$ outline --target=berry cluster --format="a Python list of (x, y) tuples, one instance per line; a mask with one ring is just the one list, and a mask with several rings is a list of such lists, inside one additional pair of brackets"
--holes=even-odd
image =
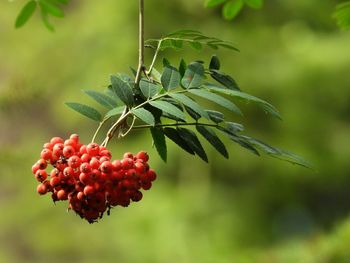
[[(40, 183), (37, 187), (37, 191), (41, 196), (51, 191), (53, 201), (68, 200), (69, 204), (68, 209), (74, 210), (80, 217), (85, 219), (90, 223), (96, 222), (100, 217), (101, 219), (106, 209), (108, 216), (112, 207), (119, 205), (125, 207), (129, 205), (131, 201), (139, 202), (142, 198), (141, 189), (148, 190), (152, 187), (152, 183), (156, 178), (156, 173), (151, 169), (147, 163), (149, 158), (147, 153), (142, 151), (135, 155), (129, 153), (125, 153), (122, 160), (117, 160), (111, 161), (112, 156), (109, 150), (95, 143), (84, 145), (80, 143), (78, 135), (74, 134), (64, 141), (62, 138), (56, 137), (52, 138), (49, 143), (44, 143), (44, 148), (41, 153), (41, 159), (36, 162), (32, 167), (32, 171), (36, 178)], [(49, 174), (45, 171), (50, 163), (53, 167)]]

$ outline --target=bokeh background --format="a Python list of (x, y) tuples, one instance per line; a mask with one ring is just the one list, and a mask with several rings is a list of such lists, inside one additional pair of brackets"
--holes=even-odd
[[(244, 90), (271, 102), (279, 108), (285, 120), (281, 122), (266, 115), (253, 105), (242, 105), (246, 117), (229, 116), (234, 120), (244, 124), (248, 133), (277, 146), (296, 152), (312, 162), (317, 168), (317, 172), (265, 157), (257, 157), (226, 140), (231, 157), (229, 161), (221, 157), (204, 142), (209, 154), (210, 164), (206, 164), (182, 151), (169, 141), (169, 163), (163, 163), (153, 148), (149, 133), (136, 132), (123, 141), (110, 143), (114, 157), (121, 157), (124, 151), (136, 152), (144, 148), (151, 154), (151, 164), (158, 172), (158, 178), (151, 191), (146, 193), (143, 200), (126, 208), (114, 208), (110, 217), (106, 217), (97, 224), (89, 225), (71, 212), (67, 213), (65, 203), (52, 204), (49, 196), (41, 197), (35, 191), (37, 184), (30, 171), (31, 165), (37, 160), (43, 143), (53, 136), (67, 137), (72, 133), (79, 133), (84, 143), (90, 141), (96, 124), (68, 109), (63, 103), (67, 101), (93, 102), (82, 95), (81, 89), (96, 89), (101, 91), (106, 87), (110, 73), (129, 72), (129, 66), (137, 66), (137, 1), (73, 1), (66, 10), (66, 19), (54, 21), (57, 32), (51, 33), (42, 25), (38, 14), (21, 30), (14, 30), (14, 19), (25, 1), (16, 0), (0, 2), (0, 247), (0, 262), (176, 262), (341, 263), (350, 262), (350, 78), (350, 32), (338, 30), (330, 14), (337, 1), (299, 0), (268, 0), (261, 11), (245, 9), (234, 22), (221, 19), (220, 9), (204, 9), (202, 0), (146, 0), (146, 37), (153, 38), (180, 28), (192, 28), (235, 43), (242, 52), (214, 51), (222, 60), (223, 69), (234, 76)], [(182, 56), (188, 61), (199, 59), (209, 60), (213, 51), (206, 49), (201, 53), (187, 49), (183, 52), (168, 51), (164, 54), (176, 65)]]

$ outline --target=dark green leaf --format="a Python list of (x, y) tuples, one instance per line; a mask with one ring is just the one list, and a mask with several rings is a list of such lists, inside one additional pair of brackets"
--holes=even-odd
[(132, 89), (129, 83), (122, 80), (120, 77), (112, 75), (111, 77), (112, 89), (114, 92), (120, 99), (122, 101), (128, 106), (132, 106), (134, 102), (134, 98)]
[(199, 133), (213, 146), (216, 150), (226, 158), (228, 159), (229, 157), (227, 150), (225, 146), (222, 142), (217, 136), (214, 131), (210, 128), (205, 126), (197, 125), (196, 128)]
[(115, 116), (121, 115), (124, 110), (125, 110), (125, 106), (119, 106), (121, 107), (117, 107), (107, 112), (106, 116), (105, 114), (105, 119), (108, 119)]
[(70, 102), (68, 102), (64, 104), (68, 105), (67, 106), (81, 114), (93, 120), (98, 121), (102, 121), (102, 117), (100, 113), (95, 109), (89, 106), (83, 104)]
[(233, 103), (225, 98), (222, 97), (218, 95), (203, 89), (190, 89), (189, 92), (195, 95), (206, 99), (214, 102), (240, 115), (243, 115), (239, 108)]
[(210, 69), (210, 74), (212, 77), (214, 79), (229, 89), (234, 90), (240, 90), (239, 86), (238, 85), (234, 79), (230, 76), (218, 70), (212, 69), (211, 71)]
[(15, 24), (15, 27), (18, 28), (24, 25), (30, 18), (34, 13), (36, 9), (37, 5), (37, 2), (35, 1), (29, 1), (22, 9), (17, 17)]
[(170, 33), (165, 36), (169, 37), (174, 36), (178, 36), (192, 34), (197, 34), (195, 35), (201, 34), (201, 32), (196, 30), (188, 29), (180, 29), (182, 30), (178, 30)]
[(181, 78), (184, 76), (187, 68), (187, 65), (185, 61), (183, 60), (185, 59), (181, 59), (181, 61), (179, 67), (179, 72), (181, 76)]
[(223, 10), (223, 14), (224, 18), (230, 20), (237, 16), (238, 12), (239, 13), (243, 6), (243, 0), (229, 0), (224, 6)]
[(151, 112), (143, 108), (139, 108), (137, 109), (132, 109), (131, 111), (135, 116), (143, 121), (148, 124), (154, 126), (155, 124), (155, 119)]
[(291, 163), (299, 165), (307, 168), (311, 168), (313, 169), (314, 167), (302, 157), (293, 153), (274, 147), (270, 146), (263, 142), (257, 139), (247, 136), (240, 136), (250, 142), (253, 145), (259, 149), (272, 157), (290, 162)]
[(187, 68), (185, 72), (184, 76), (182, 80), (182, 84), (186, 89), (199, 87), (202, 83), (204, 76), (204, 68), (202, 64), (197, 62), (192, 62)]
[(142, 93), (146, 98), (151, 98), (158, 94), (162, 88), (160, 85), (153, 83), (145, 79), (142, 79), (140, 82), (139, 86)]
[(150, 101), (149, 104), (163, 111), (164, 112), (174, 116), (179, 119), (186, 121), (185, 118), (185, 114), (175, 106), (172, 104), (168, 102), (164, 101)]
[(166, 162), (167, 160), (167, 149), (164, 132), (163, 133), (163, 129), (159, 128), (150, 128), (154, 144), (158, 153), (163, 161)]
[(198, 120), (201, 118), (201, 115), (200, 115), (194, 111), (190, 108), (185, 106), (185, 108), (187, 112), (193, 119), (197, 121)]
[(205, 4), (207, 8), (208, 7), (214, 7), (227, 1), (228, 0), (206, 0)]
[(224, 121), (224, 114), (221, 113), (221, 112), (210, 110), (206, 110), (206, 111), (208, 114), (211, 120), (216, 123), (220, 123)]
[(179, 72), (176, 68), (169, 65), (164, 68), (164, 71), (161, 77), (161, 82), (163, 86), (167, 91), (177, 88), (180, 84), (181, 77)]
[(168, 59), (167, 58), (163, 58), (163, 65), (164, 67), (169, 66), (170, 66), (170, 63)]
[(117, 105), (116, 101), (110, 97), (106, 95), (103, 93), (97, 91), (91, 90), (83, 90), (84, 94), (85, 93), (97, 102), (103, 106), (109, 109), (115, 108)]
[(161, 75), (159, 71), (155, 68), (153, 66), (151, 73), (152, 78), (156, 81), (159, 82), (161, 82)]
[(204, 149), (203, 148), (195, 133), (191, 130), (184, 128), (179, 128), (177, 129), (180, 136), (185, 140), (188, 145), (200, 158), (206, 162), (208, 162), (208, 159)]
[(267, 102), (263, 100), (246, 93), (240, 92), (240, 91), (224, 89), (220, 88), (210, 87), (209, 89), (212, 91), (219, 92), (217, 93), (225, 94), (230, 96), (239, 98), (247, 101), (251, 101), (256, 103), (266, 111), (275, 117), (279, 119), (281, 119), (280, 113), (278, 111), (274, 106)]
[(236, 133), (244, 131), (244, 128), (242, 124), (231, 122), (226, 122), (226, 127), (228, 131), (234, 134), (236, 134)]
[(198, 114), (203, 117), (210, 119), (208, 114), (207, 113), (200, 105), (190, 98), (183, 94), (176, 93), (170, 94), (168, 95), (180, 102), (186, 106), (190, 108)]
[(261, 8), (263, 4), (263, 0), (244, 0), (244, 1), (249, 7), (257, 9)]
[(189, 147), (185, 140), (181, 137), (176, 129), (170, 128), (164, 128), (164, 130), (163, 130), (166, 136), (176, 144), (184, 150), (190, 154), (194, 155), (195, 154), (193, 150)]
[(219, 58), (215, 55), (213, 55), (211, 59), (209, 69), (212, 70), (219, 70), (220, 68), (220, 62)]
[(64, 17), (64, 13), (63, 12), (59, 7), (47, 0), (40, 0), (39, 3), (41, 8), (52, 15), (58, 17)]

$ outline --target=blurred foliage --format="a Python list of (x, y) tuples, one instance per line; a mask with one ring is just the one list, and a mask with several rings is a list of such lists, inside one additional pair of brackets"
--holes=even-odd
[[(229, 148), (231, 160), (224, 160), (213, 151), (209, 153), (212, 163), (208, 165), (177, 150), (173, 144), (169, 144), (169, 163), (164, 165), (151, 147), (149, 135), (139, 132), (117, 143), (111, 141), (111, 149), (116, 159), (126, 151), (134, 152), (144, 149), (150, 152), (152, 166), (158, 170), (159, 177), (151, 191), (145, 194), (144, 200), (125, 209), (117, 208), (99, 224), (88, 225), (72, 213), (65, 213), (66, 206), (59, 203), (55, 206), (46, 198), (39, 197), (35, 191), (36, 182), (30, 172), (31, 165), (38, 157), (42, 142), (55, 135), (65, 137), (74, 132), (81, 134), (82, 140), (88, 143), (95, 125), (64, 107), (63, 103), (68, 97), (74, 100), (82, 100), (80, 89), (104, 89), (108, 83), (107, 75), (117, 72), (127, 72), (137, 64), (137, 2), (106, 0), (103, 5), (85, 1), (74, 1), (65, 8), (66, 18), (59, 23), (54, 35), (42, 27), (39, 19), (33, 19), (20, 31), (13, 29), (14, 16), (25, 1), (1, 2), (0, 30), (1, 34), (0, 51), (0, 147), (0, 207), (2, 211), (0, 237), (0, 262), (145, 262), (212, 262), (343, 263), (350, 261), (350, 191), (349, 164), (350, 148), (350, 95), (348, 70), (350, 63), (350, 32), (340, 32), (328, 16), (334, 4), (328, 1), (280, 0), (265, 1), (264, 12), (250, 13), (244, 9), (234, 23), (222, 21), (220, 12), (214, 9), (202, 9), (202, 0), (184, 1), (147, 1), (146, 8), (147, 37), (154, 38), (178, 28), (195, 28), (208, 34), (233, 41), (242, 52), (217, 51), (224, 68), (235, 76), (242, 89), (274, 103), (280, 110), (285, 122), (278, 122), (249, 105), (241, 105), (249, 123), (243, 121), (249, 132), (268, 141), (299, 153), (313, 161), (318, 168), (318, 173), (266, 158), (258, 158), (234, 146)], [(182, 55), (190, 61), (198, 59), (198, 54), (187, 51)], [(169, 50), (165, 55), (176, 62), (179, 54)], [(206, 50), (208, 63), (213, 51)], [(230, 117), (242, 120), (225, 112)]]

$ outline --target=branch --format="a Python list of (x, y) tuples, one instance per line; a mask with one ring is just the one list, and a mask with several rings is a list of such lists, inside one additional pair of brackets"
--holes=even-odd
[(145, 67), (144, 64), (144, 0), (139, 0), (139, 61), (138, 68), (135, 80), (135, 84), (138, 85), (140, 81), (142, 72), (143, 72)]

